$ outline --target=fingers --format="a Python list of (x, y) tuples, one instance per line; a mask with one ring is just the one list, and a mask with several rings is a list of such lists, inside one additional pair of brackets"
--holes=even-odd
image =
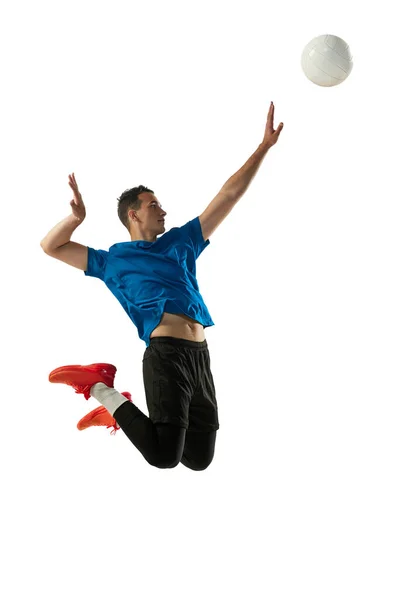
[(72, 189), (74, 193), (74, 200), (72, 201), (75, 205), (79, 206), (82, 201), (82, 197), (78, 189), (78, 186), (75, 177), (74, 173), (73, 173), (68, 176), (69, 178), (69, 184)]
[(272, 131), (274, 131), (274, 111), (275, 109), (274, 104), (275, 103), (271, 102), (267, 121), (268, 126), (271, 126)]
[(70, 183), (74, 183), (76, 186), (77, 184), (74, 173), (73, 173), (68, 176), (69, 177), (69, 181)]
[(74, 173), (73, 173), (67, 177), (69, 177), (69, 184), (72, 189), (77, 192), (78, 192), (78, 185), (76, 181)]

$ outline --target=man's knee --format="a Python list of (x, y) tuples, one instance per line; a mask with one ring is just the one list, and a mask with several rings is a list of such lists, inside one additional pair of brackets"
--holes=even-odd
[(207, 469), (210, 465), (212, 461), (204, 463), (199, 463), (193, 464), (190, 468), (195, 471), (202, 471)]
[(186, 431), (186, 429), (166, 424), (161, 424), (156, 427), (158, 435), (158, 443), (154, 457), (149, 461), (152, 466), (163, 469), (169, 469), (174, 468), (180, 463), (183, 453)]
[(180, 457), (164, 456), (162, 457), (156, 457), (155, 460), (150, 463), (151, 465), (161, 469), (168, 469), (175, 468), (180, 462)]
[(184, 455), (181, 460), (182, 464), (188, 468), (195, 471), (202, 471), (208, 468), (212, 462), (213, 458), (213, 455), (209, 458), (203, 458), (201, 459), (195, 458), (195, 460), (188, 460)]
[(216, 431), (206, 432), (200, 432), (188, 431), (187, 433), (183, 456), (181, 460), (182, 464), (191, 470), (202, 471), (209, 467), (213, 460), (215, 448), (215, 444), (217, 432)]

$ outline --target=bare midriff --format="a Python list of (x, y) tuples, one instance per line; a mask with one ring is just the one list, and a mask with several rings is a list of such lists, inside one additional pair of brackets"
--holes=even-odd
[(162, 336), (174, 337), (192, 341), (201, 342), (205, 340), (204, 327), (199, 323), (183, 314), (172, 314), (164, 312), (161, 321), (151, 334), (150, 338)]

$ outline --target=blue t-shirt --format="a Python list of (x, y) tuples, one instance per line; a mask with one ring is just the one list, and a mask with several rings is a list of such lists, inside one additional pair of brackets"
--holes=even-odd
[(199, 216), (180, 227), (173, 228), (165, 233), (154, 242), (140, 241), (131, 241), (114, 244), (108, 251), (95, 249), (88, 247), (88, 263), (85, 275), (101, 279), (116, 297), (138, 330), (139, 336), (149, 347), (151, 334), (160, 322), (164, 311), (173, 314), (184, 314), (202, 324), (204, 328), (214, 325), (211, 317), (200, 293), (196, 277), (196, 268), (195, 261), (211, 241), (204, 241)]

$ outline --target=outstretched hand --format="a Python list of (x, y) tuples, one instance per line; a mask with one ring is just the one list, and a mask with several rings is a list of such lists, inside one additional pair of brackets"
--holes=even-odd
[(82, 199), (82, 195), (80, 194), (74, 173), (73, 173), (67, 177), (69, 177), (69, 184), (72, 189), (74, 193), (74, 199), (70, 203), (72, 209), (72, 213), (78, 220), (82, 222), (85, 218), (86, 212), (85, 206)]
[(284, 125), (281, 121), (277, 129), (274, 129), (274, 105), (272, 101), (271, 103), (268, 115), (266, 127), (263, 142), (263, 144), (269, 147), (275, 145), (283, 128)]

